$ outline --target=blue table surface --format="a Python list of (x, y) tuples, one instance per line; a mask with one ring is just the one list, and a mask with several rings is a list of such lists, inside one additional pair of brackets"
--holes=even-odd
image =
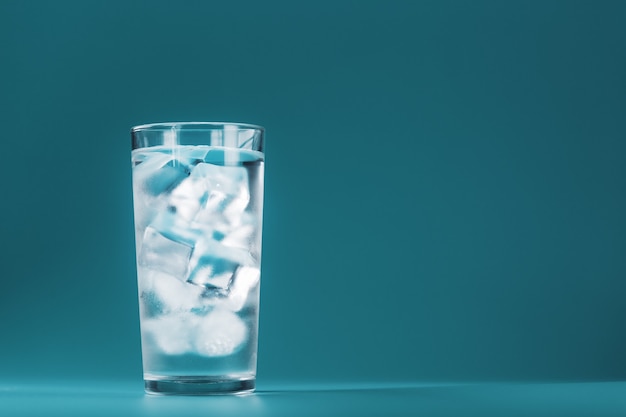
[(435, 416), (508, 416), (591, 416), (595, 417), (614, 416), (626, 416), (626, 382), (534, 383), (416, 384), (395, 385), (391, 384), (317, 385), (291, 384), (268, 384), (259, 386), (256, 393), (243, 396), (214, 396), (208, 397), (152, 396), (144, 394), (142, 382), (62, 381), (35, 384), (0, 380), (0, 416), (210, 416)]

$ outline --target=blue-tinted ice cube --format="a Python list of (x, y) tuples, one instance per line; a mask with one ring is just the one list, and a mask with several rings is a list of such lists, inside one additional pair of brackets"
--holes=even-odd
[(205, 187), (205, 197), (196, 216), (196, 221), (208, 224), (225, 221), (230, 224), (240, 224), (242, 216), (250, 200), (248, 177), (246, 169), (242, 167), (226, 166), (220, 166), (211, 164), (199, 163), (193, 170), (190, 177), (199, 179)]
[(240, 266), (253, 264), (254, 260), (248, 251), (244, 249), (225, 246), (207, 236), (206, 239), (198, 241), (194, 248), (190, 263), (190, 268), (187, 282), (204, 287), (215, 292), (216, 295), (226, 295), (228, 290), (229, 285), (236, 271)]
[(226, 291), (235, 271), (240, 264), (232, 260), (222, 258), (211, 253), (198, 256), (194, 263), (195, 265), (188, 276), (187, 281), (196, 285), (202, 286), (210, 290), (216, 290), (216, 293), (220, 294)]
[(144, 187), (147, 192), (153, 195), (158, 195), (164, 192), (172, 190), (175, 187), (187, 177), (189, 176), (190, 170), (188, 166), (173, 158), (145, 180)]
[(135, 183), (143, 193), (154, 196), (169, 191), (178, 185), (184, 179), (189, 176), (192, 167), (168, 154), (157, 152), (152, 152), (149, 156), (142, 154), (135, 155), (134, 159), (137, 164), (133, 169), (133, 175)]

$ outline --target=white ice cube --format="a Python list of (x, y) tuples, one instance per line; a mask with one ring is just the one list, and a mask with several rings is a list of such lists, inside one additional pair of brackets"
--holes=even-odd
[(197, 309), (203, 308), (204, 304), (202, 298), (203, 289), (197, 286), (181, 281), (177, 278), (158, 271), (142, 268), (138, 270), (140, 292), (147, 295), (144, 298), (156, 304), (160, 313), (165, 314), (187, 312)]
[(179, 313), (181, 314), (161, 316), (155, 319), (143, 320), (141, 324), (143, 332), (153, 338), (156, 345), (164, 354), (177, 355), (193, 352), (194, 348), (196, 333), (200, 320), (199, 316), (189, 313)]
[(207, 198), (207, 193), (205, 181), (200, 178), (195, 177), (192, 175), (183, 181), (172, 191), (169, 203), (170, 210), (174, 212), (179, 217), (187, 221), (193, 220)]
[(218, 289), (226, 290), (231, 278), (238, 267), (254, 264), (254, 259), (246, 249), (225, 246), (210, 237), (197, 241), (190, 262), (189, 274), (187, 281), (197, 285)]
[(238, 227), (234, 228), (227, 233), (225, 233), (223, 239), (222, 237), (221, 243), (226, 246), (240, 248), (249, 248), (251, 245), (251, 239), (253, 235), (254, 231), (254, 224), (243, 224)]

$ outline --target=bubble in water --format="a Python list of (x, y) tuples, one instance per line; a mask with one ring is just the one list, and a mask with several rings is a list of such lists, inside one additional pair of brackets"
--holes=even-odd
[(229, 355), (235, 352), (245, 341), (247, 337), (247, 330), (245, 325), (241, 319), (236, 315), (226, 310), (216, 309), (203, 318), (198, 325), (195, 341), (195, 349), (198, 354), (212, 357)]

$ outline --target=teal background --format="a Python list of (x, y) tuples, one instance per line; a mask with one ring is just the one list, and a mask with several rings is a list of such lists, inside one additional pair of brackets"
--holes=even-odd
[(267, 155), (259, 384), (275, 381), (604, 380), (625, 379), (626, 178), (624, 120), (626, 100), (626, 1), (278, 1), (4, 1), (0, 2), (0, 95), (2, 203), (0, 207), (0, 376), (7, 378), (77, 378), (141, 380), (130, 175), (130, 126), (157, 121), (222, 120), (258, 123), (267, 128)]

